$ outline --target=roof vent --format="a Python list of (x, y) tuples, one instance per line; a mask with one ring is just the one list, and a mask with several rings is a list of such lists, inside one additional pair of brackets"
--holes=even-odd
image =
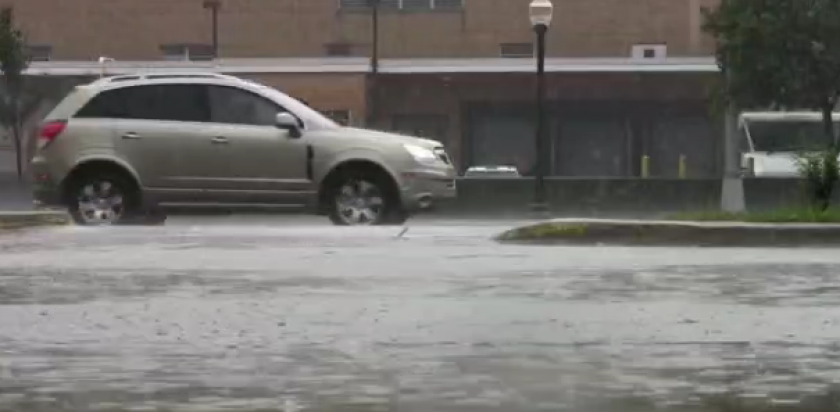
[(663, 59), (667, 57), (667, 45), (663, 44), (637, 44), (632, 46), (631, 53), (631, 58), (635, 60), (642, 60)]

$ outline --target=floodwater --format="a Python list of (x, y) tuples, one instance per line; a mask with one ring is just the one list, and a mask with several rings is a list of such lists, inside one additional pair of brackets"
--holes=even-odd
[(401, 236), (402, 228), (339, 228), (311, 218), (268, 217), (232, 218), (172, 218), (165, 226), (98, 228), (63, 227), (0, 235), (0, 410), (391, 411), (625, 411), (673, 405), (703, 405), (720, 394), (732, 393), (754, 402), (796, 403), (805, 396), (824, 393), (840, 380), (840, 256), (831, 249), (761, 249), (500, 246), (488, 238), (514, 223), (418, 219)]

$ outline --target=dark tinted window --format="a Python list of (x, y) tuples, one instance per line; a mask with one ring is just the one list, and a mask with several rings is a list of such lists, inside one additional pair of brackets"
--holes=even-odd
[(239, 124), (263, 126), (274, 126), (277, 113), (287, 111), (269, 100), (250, 92), (232, 87), (216, 86), (209, 86), (209, 95), (212, 122), (231, 124)]
[(207, 102), (205, 85), (155, 85), (153, 86), (138, 86), (106, 91), (98, 95), (77, 113), (75, 117), (92, 118), (115, 118), (203, 122), (209, 120), (209, 110)]
[(106, 91), (99, 94), (89, 101), (74, 117), (93, 118), (120, 118), (124, 119), (153, 118), (154, 114), (151, 110), (139, 110), (145, 107), (151, 109), (155, 107), (144, 103), (152, 99), (153, 95), (153, 89), (146, 87), (131, 87)]
[(206, 86), (200, 85), (166, 85), (162, 86), (153, 86), (159, 88), (160, 107), (162, 111), (157, 118), (165, 120), (199, 122), (206, 122), (210, 120), (208, 101), (206, 91)]

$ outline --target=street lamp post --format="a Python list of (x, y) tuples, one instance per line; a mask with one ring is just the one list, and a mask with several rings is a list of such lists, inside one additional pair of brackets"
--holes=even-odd
[(533, 0), (529, 7), (529, 17), (537, 38), (537, 100), (535, 146), (535, 158), (536, 162), (534, 196), (534, 201), (532, 208), (536, 211), (547, 211), (548, 207), (546, 197), (545, 185), (546, 165), (546, 152), (548, 133), (546, 125), (545, 82), (545, 49), (546, 35), (553, 16), (553, 3), (549, 0)]
[(218, 13), (221, 6), (220, 0), (205, 0), (203, 4), (203, 8), (210, 10), (211, 14), (212, 22), (212, 40), (213, 58), (217, 60), (219, 56), (218, 51), (219, 47), (218, 38)]

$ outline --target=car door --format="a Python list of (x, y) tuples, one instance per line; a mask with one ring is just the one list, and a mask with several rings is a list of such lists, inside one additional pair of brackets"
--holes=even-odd
[(116, 145), (137, 171), (147, 190), (161, 202), (192, 202), (201, 200), (202, 186), (192, 178), (192, 166), (202, 154), (194, 151), (190, 144), (206, 136), (209, 114), (205, 92), (201, 85), (179, 84), (156, 84), (128, 88), (128, 118), (117, 121), (115, 135)]
[(198, 202), (203, 201), (205, 179), (204, 174), (208, 164), (216, 164), (227, 156), (214, 152), (209, 141), (209, 109), (205, 87), (200, 84), (159, 83), (148, 85), (138, 85), (118, 88), (102, 92), (80, 111), (77, 117), (110, 119), (113, 130), (113, 149), (137, 174), (145, 189), (160, 202)]
[(158, 106), (162, 112), (157, 118), (163, 119), (156, 126), (167, 129), (167, 134), (173, 137), (169, 155), (172, 171), (166, 179), (166, 199), (173, 202), (198, 203), (213, 203), (217, 201), (211, 192), (217, 187), (217, 181), (227, 175), (229, 158), (228, 147), (213, 140), (213, 128), (210, 122), (210, 111), (206, 85), (198, 83), (162, 84), (157, 94), (159, 99)]
[(305, 136), (292, 137), (288, 131), (277, 128), (275, 121), (277, 114), (287, 110), (272, 101), (251, 91), (231, 86), (208, 85), (212, 130), (212, 139), (227, 150), (227, 175), (214, 180), (214, 189), (220, 197), (234, 202), (294, 205), (305, 205), (314, 192), (312, 182), (307, 172), (308, 150)]
[(114, 154), (128, 165), (138, 176), (142, 185), (148, 190), (166, 192), (179, 187), (179, 136), (190, 134), (196, 128), (179, 120), (161, 92), (161, 87), (157, 85), (139, 85), (112, 89), (104, 91), (95, 97), (77, 113), (76, 117), (108, 119), (113, 132), (112, 148)]

